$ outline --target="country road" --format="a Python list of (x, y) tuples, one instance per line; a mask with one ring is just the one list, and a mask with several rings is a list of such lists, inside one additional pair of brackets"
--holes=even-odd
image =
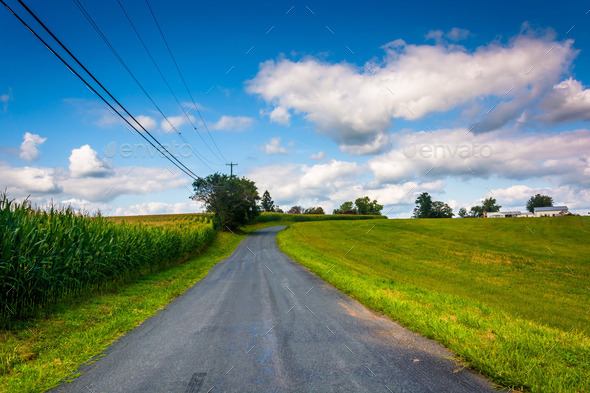
[(494, 392), (491, 383), (475, 372), (465, 369), (450, 358), (452, 354), (433, 341), (426, 339), (371, 311), (333, 288), (282, 253), (276, 245), (275, 236), (284, 227), (273, 227), (258, 231), (245, 239), (230, 257), (216, 265), (205, 278), (189, 289), (166, 308), (114, 343), (96, 363), (81, 368), (82, 375), (73, 382), (56, 387), (50, 392), (177, 392), (181, 393), (210, 392), (395, 392)]

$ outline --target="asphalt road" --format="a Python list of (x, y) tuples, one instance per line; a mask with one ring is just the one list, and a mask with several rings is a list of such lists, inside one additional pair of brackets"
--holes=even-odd
[(162, 311), (110, 346), (96, 363), (81, 368), (82, 375), (71, 383), (55, 388), (52, 392), (180, 392), (185, 393), (208, 392), (346, 392), (490, 392), (495, 391), (486, 379), (474, 372), (466, 369), (452, 359), (453, 355), (435, 342), (413, 333), (384, 317), (376, 314), (333, 288), (279, 251), (274, 236), (284, 227), (273, 227), (256, 232), (244, 240), (230, 257), (216, 265), (208, 275)]

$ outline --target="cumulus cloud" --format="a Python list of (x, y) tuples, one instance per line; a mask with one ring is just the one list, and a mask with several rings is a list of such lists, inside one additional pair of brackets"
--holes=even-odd
[(230, 130), (240, 131), (244, 130), (248, 128), (253, 124), (254, 120), (253, 118), (241, 116), (228, 116), (224, 115), (215, 123), (211, 125), (211, 129), (215, 130), (219, 130), (232, 131)]
[[(399, 39), (384, 46), (385, 58), (381, 63), (369, 62), (362, 68), (345, 62), (332, 64), (311, 57), (296, 61), (285, 59), (263, 62), (257, 75), (246, 84), (248, 92), (259, 95), (273, 108), (270, 114), (286, 123), (291, 113), (299, 114), (315, 125), (318, 131), (331, 137), (351, 154), (365, 154), (377, 152), (388, 141), (387, 134), (396, 118), (415, 120), (434, 112), (443, 112), (488, 96), (508, 103), (522, 93), (537, 98), (553, 86), (568, 67), (575, 54), (571, 40), (561, 42), (521, 34), (506, 45), (494, 43), (479, 47), (470, 52), (459, 46), (435, 45), (410, 45)], [(506, 111), (518, 115), (523, 106), (531, 103), (531, 98), (514, 102)], [(456, 31), (448, 36), (459, 39), (464, 33)], [(509, 119), (514, 116), (499, 112)]]
[(76, 178), (83, 177), (104, 177), (112, 173), (112, 167), (105, 159), (99, 158), (97, 152), (88, 145), (87, 144), (77, 149), (73, 149), (69, 158), (70, 163), (69, 168), (72, 176)]
[(13, 98), (12, 88), (8, 88), (8, 93), (0, 95), (0, 104), (2, 104), (2, 111), (5, 112), (7, 111), (8, 107), (8, 102), (14, 99)]
[(128, 207), (117, 207), (111, 215), (118, 216), (147, 215), (160, 214), (172, 214), (193, 213), (202, 212), (203, 208), (200, 203), (193, 201), (181, 203), (151, 202), (145, 202), (140, 204), (136, 204)]
[(47, 138), (40, 137), (39, 135), (26, 132), (23, 136), (23, 141), (20, 146), (20, 152), (19, 156), (22, 160), (30, 162), (34, 161), (39, 159), (39, 151), (37, 147), (45, 142)]
[[(157, 124), (156, 120), (149, 116), (143, 115), (137, 115), (139, 116), (135, 116), (135, 118), (140, 125), (148, 131), (153, 131), (157, 128)], [(134, 124), (133, 122), (130, 123)]]
[(326, 153), (323, 151), (321, 151), (316, 154), (312, 154), (310, 157), (310, 159), (315, 160), (321, 160), (326, 157)]
[(262, 146), (262, 149), (266, 155), (285, 155), (290, 153), (280, 144), (281, 142), (281, 137), (275, 137), (270, 139), (270, 141)]
[(542, 100), (540, 106), (545, 112), (539, 116), (540, 119), (551, 123), (561, 123), (579, 120), (590, 120), (590, 89), (584, 89), (583, 85), (579, 81), (569, 78), (554, 86), (552, 91)]
[(536, 134), (524, 133), (515, 133), (511, 130), (501, 130), (483, 134), (469, 134), (465, 128), (433, 131), (434, 135), (427, 131), (408, 133), (398, 135), (396, 147), (389, 152), (372, 158), (368, 164), (378, 183), (384, 183), (406, 181), (418, 178), (439, 178), (449, 176), (464, 178), (496, 176), (509, 179), (522, 179), (539, 178), (550, 179), (559, 183), (577, 186), (590, 186), (590, 131), (585, 129), (559, 133)]
[(4, 165), (0, 167), (0, 184), (5, 185), (9, 193), (17, 197), (26, 197), (30, 195), (42, 195), (60, 193), (62, 189), (56, 178), (56, 170), (52, 168), (45, 168), (25, 167), (13, 168)]
[(167, 119), (162, 120), (160, 126), (162, 130), (166, 133), (172, 132), (175, 130), (179, 131), (182, 126), (189, 123), (189, 118), (191, 123), (195, 124), (196, 119), (191, 115), (186, 116), (183, 115), (179, 116), (168, 116)]
[(387, 206), (400, 204), (409, 206), (414, 202), (417, 193), (424, 191), (434, 192), (442, 190), (445, 183), (441, 181), (422, 183), (415, 181), (410, 181), (397, 184), (377, 184), (368, 182), (365, 176), (368, 172), (368, 168), (355, 162), (332, 160), (328, 163), (309, 166), (289, 163), (256, 167), (251, 170), (247, 176), (256, 182), (259, 189), (268, 189), (276, 203), (280, 206), (287, 209), (292, 205), (313, 206), (322, 206), (326, 212), (330, 212), (345, 201), (353, 201), (358, 197), (368, 196)]

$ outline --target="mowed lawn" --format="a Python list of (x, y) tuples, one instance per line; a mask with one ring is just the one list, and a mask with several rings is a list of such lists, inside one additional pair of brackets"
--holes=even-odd
[(590, 324), (590, 219), (586, 217), (545, 218), (393, 220), (357, 221), (330, 221), (295, 224), (278, 235), (279, 247), (293, 258), (336, 287), (374, 309), (383, 312), (408, 327), (440, 342), (452, 350), (470, 366), (484, 373), (500, 385), (525, 391), (544, 392), (577, 392), (590, 391), (590, 343), (588, 331)]

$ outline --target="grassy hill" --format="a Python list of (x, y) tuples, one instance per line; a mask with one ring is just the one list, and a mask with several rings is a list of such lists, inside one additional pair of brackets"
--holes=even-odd
[(374, 309), (382, 312), (412, 329), (437, 340), (454, 351), (472, 367), (481, 371), (501, 385), (536, 392), (573, 392), (590, 391), (590, 341), (587, 331), (590, 320), (590, 220), (586, 217), (560, 217), (556, 218), (397, 220), (384, 220), (349, 222), (332, 221), (295, 224), (278, 236), (279, 246), (283, 251), (333, 285)]

